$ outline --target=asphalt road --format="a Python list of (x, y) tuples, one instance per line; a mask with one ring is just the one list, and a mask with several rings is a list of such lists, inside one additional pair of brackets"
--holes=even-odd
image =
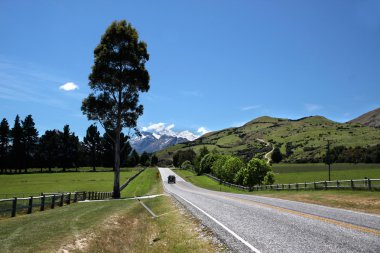
[[(233, 251), (240, 252), (342, 252), (380, 252), (380, 216), (304, 203), (250, 195), (225, 193), (208, 190), (197, 187), (185, 181), (168, 168), (159, 168), (166, 192), (170, 194), (183, 204), (207, 226), (215, 232)], [(176, 175), (177, 184), (167, 184), (167, 176), (171, 174)]]

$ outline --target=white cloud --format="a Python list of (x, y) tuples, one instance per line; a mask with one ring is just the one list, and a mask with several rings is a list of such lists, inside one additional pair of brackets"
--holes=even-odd
[(306, 104), (305, 107), (307, 111), (312, 112), (322, 109), (322, 106), (314, 104)]
[(258, 105), (249, 105), (251, 106), (246, 106), (241, 108), (242, 111), (246, 111), (260, 108), (262, 106)]
[(202, 135), (206, 134), (206, 133), (211, 132), (204, 127), (200, 127), (199, 129), (198, 127), (197, 133), (201, 134)]
[(69, 91), (71, 91), (79, 89), (79, 86), (72, 82), (68, 82), (64, 84), (59, 87), (60, 90)]

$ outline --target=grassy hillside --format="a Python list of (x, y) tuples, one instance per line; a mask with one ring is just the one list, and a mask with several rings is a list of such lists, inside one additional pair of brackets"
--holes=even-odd
[(380, 127), (380, 108), (376, 108), (378, 109), (373, 110), (358, 117), (348, 122), (353, 123), (357, 123), (368, 126), (373, 127)]
[(266, 116), (255, 119), (240, 127), (234, 128), (230, 128), (215, 132), (209, 133), (194, 141), (173, 146), (161, 151), (156, 152), (160, 160), (169, 160), (175, 151), (190, 148), (197, 152), (201, 147), (205, 146), (210, 150), (214, 149), (223, 154), (231, 154), (239, 156), (247, 161), (254, 156), (262, 157), (267, 152), (272, 148), (259, 140), (269, 141), (272, 145), (278, 146), (283, 154), (286, 154), (286, 144), (292, 153), (284, 160), (288, 162), (319, 161), (325, 152), (327, 140), (332, 140), (332, 146), (343, 145), (348, 147), (365, 146), (380, 144), (380, 129), (366, 126), (356, 123), (337, 123), (320, 116), (307, 117), (296, 120), (273, 118)]

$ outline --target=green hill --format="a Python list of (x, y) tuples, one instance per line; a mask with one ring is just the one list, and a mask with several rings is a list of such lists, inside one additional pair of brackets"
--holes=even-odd
[[(325, 153), (327, 140), (332, 141), (332, 146), (339, 146), (354, 147), (359, 146), (363, 147), (380, 144), (380, 129), (366, 126), (358, 123), (338, 123), (321, 116), (315, 116), (307, 117), (296, 120), (276, 118), (265, 116), (253, 120), (240, 127), (226, 129), (209, 133), (193, 141), (176, 145), (163, 150), (156, 153), (160, 160), (170, 161), (175, 151), (191, 148), (196, 152), (205, 145), (209, 150), (216, 150), (220, 153), (237, 155), (247, 161), (254, 156), (262, 157), (275, 146), (279, 147), (282, 153), (287, 155), (285, 159), (286, 162), (291, 162), (320, 161)], [(271, 145), (264, 143), (268, 141)]]

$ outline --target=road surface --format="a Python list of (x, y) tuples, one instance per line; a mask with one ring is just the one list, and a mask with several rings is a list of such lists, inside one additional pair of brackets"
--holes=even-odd
[[(167, 168), (159, 168), (166, 192), (170, 194), (183, 204), (198, 218), (218, 235), (233, 251), (240, 252), (342, 252), (380, 252), (380, 216), (304, 203), (250, 195), (227, 193), (212, 191), (197, 187), (187, 182)], [(171, 174), (176, 175), (177, 184), (167, 184), (167, 176)]]

